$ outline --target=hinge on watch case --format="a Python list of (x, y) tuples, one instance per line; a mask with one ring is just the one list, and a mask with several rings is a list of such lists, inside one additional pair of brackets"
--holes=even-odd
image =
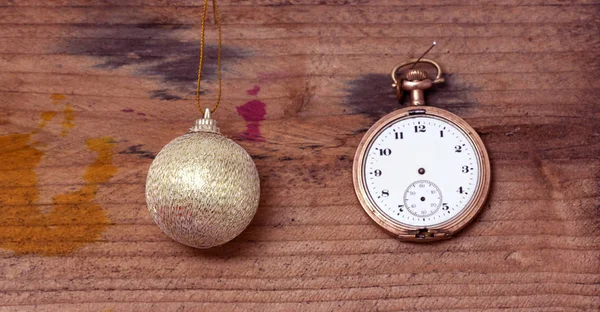
[(447, 239), (452, 236), (449, 232), (433, 229), (422, 228), (424, 229), (412, 230), (406, 231), (405, 234), (399, 235), (399, 238), (405, 240), (411, 240), (415, 241), (426, 240), (438, 240)]
[(424, 114), (426, 113), (426, 110), (422, 109), (412, 109), (414, 110), (409, 110), (408, 113), (409, 115)]

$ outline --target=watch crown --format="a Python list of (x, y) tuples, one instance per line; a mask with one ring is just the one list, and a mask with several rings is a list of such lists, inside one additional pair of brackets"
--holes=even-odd
[(427, 74), (425, 71), (417, 69), (410, 69), (406, 75), (407, 80), (414, 81), (424, 80), (428, 78)]

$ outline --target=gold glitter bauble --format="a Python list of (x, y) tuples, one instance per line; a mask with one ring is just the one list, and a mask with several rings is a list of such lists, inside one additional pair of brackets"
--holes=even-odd
[(162, 149), (152, 163), (148, 173), (146, 185), (146, 197), (148, 208), (154, 220), (164, 233), (173, 239), (183, 244), (198, 248), (208, 248), (226, 243), (240, 234), (250, 223), (258, 207), (260, 191), (259, 175), (252, 159), (243, 148), (231, 140), (220, 134), (215, 122), (207, 111), (204, 118), (197, 121), (191, 132), (173, 140)]

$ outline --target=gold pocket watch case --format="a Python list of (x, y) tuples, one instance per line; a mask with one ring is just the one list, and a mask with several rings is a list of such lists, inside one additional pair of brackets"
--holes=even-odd
[[(482, 140), (473, 128), (461, 118), (443, 109), (425, 106), (424, 91), (435, 84), (444, 82), (440, 66), (434, 61), (426, 59), (412, 59), (394, 66), (392, 75), (398, 98), (402, 100), (404, 92), (410, 92), (411, 105), (388, 114), (376, 122), (366, 133), (358, 146), (353, 165), (353, 179), (355, 191), (360, 203), (369, 216), (384, 229), (403, 241), (426, 242), (449, 238), (469, 224), (483, 207), (489, 193), (491, 181), (491, 171), (489, 158)], [(398, 80), (399, 72), (403, 67), (417, 63), (428, 63), (437, 69), (436, 78), (432, 81), (424, 70), (410, 69), (403, 79)]]

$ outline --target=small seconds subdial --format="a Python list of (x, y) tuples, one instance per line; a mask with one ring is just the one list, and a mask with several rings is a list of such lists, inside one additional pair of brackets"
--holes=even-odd
[(406, 208), (411, 214), (417, 217), (429, 217), (435, 214), (439, 210), (442, 205), (442, 195), (440, 189), (432, 182), (424, 180), (420, 180), (409, 185), (404, 194), (403, 200)]

